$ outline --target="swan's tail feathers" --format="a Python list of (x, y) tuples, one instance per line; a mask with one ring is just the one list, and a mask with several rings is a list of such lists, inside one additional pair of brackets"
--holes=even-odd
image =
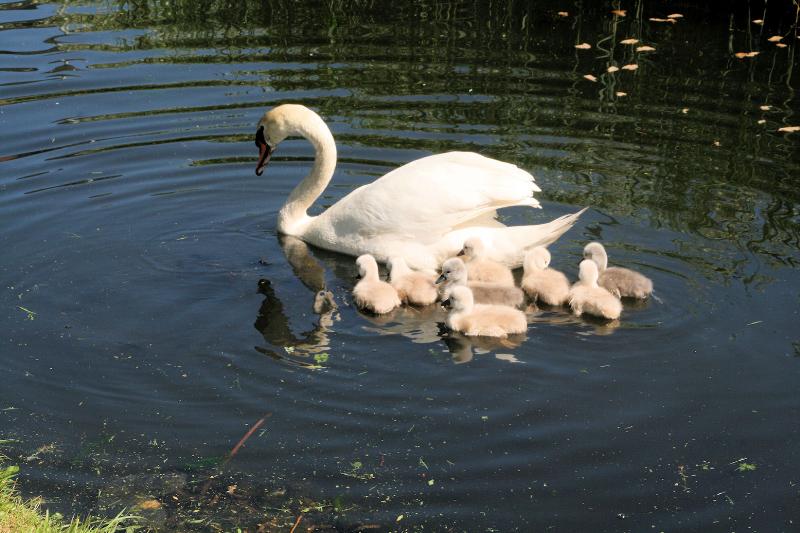
[(536, 246), (546, 246), (554, 242), (573, 226), (578, 219), (589, 207), (586, 207), (575, 213), (564, 215), (544, 224), (523, 226), (514, 226), (507, 228), (507, 234), (514, 243), (516, 249), (523, 251)]

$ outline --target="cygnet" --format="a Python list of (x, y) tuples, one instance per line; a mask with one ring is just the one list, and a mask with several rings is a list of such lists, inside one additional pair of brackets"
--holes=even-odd
[(471, 281), (475, 281), (496, 283), (504, 285), (514, 285), (514, 279), (511, 270), (503, 264), (496, 262), (485, 257), (485, 246), (482, 240), (478, 237), (471, 237), (465, 241), (461, 250), (457, 255), (462, 258), (467, 266), (468, 277)]
[(532, 249), (526, 253), (523, 263), (524, 271), (521, 286), (527, 295), (534, 301), (540, 301), (548, 305), (557, 306), (568, 303), (570, 286), (566, 276), (561, 272), (549, 267), (551, 256), (550, 252), (545, 248), (540, 246)]
[(373, 256), (366, 254), (357, 258), (356, 262), (361, 280), (353, 288), (354, 303), (361, 309), (365, 309), (376, 314), (385, 314), (400, 306), (401, 302), (397, 292), (390, 284), (380, 280), (377, 262)]
[(607, 267), (608, 259), (605, 248), (598, 242), (591, 242), (585, 246), (583, 254), (584, 258), (593, 260), (597, 265), (600, 274), (598, 284), (605, 288), (617, 297), (627, 297), (641, 299), (647, 299), (653, 291), (653, 282), (647, 277), (630, 269), (619, 267)]
[(390, 274), (389, 278), (391, 286), (395, 288), (402, 302), (414, 305), (424, 306), (434, 303), (438, 297), (438, 293), (434, 283), (436, 275), (431, 272), (414, 271), (409, 268), (405, 260), (401, 257), (391, 257), (387, 264)]
[(598, 266), (591, 260), (583, 260), (579, 267), (579, 281), (570, 289), (569, 298), (569, 304), (576, 316), (587, 314), (607, 319), (616, 319), (621, 315), (622, 307), (621, 301), (608, 291), (597, 284), (598, 276)]
[(527, 322), (524, 314), (519, 310), (507, 306), (474, 304), (472, 292), (468, 287), (460, 286), (454, 286), (450, 292), (449, 298), (443, 304), (451, 309), (446, 321), (447, 326), (452, 330), (471, 336), (506, 337), (511, 334), (524, 333), (527, 329)]
[(524, 302), (524, 294), (522, 290), (512, 285), (503, 285), (495, 283), (475, 282), (468, 278), (467, 267), (460, 258), (456, 257), (447, 260), (442, 265), (442, 272), (436, 282), (441, 285), (440, 294), (443, 301), (448, 297), (451, 289), (456, 286), (465, 286), (471, 288), (475, 303), (482, 304), (504, 305), (514, 307), (521, 307)]

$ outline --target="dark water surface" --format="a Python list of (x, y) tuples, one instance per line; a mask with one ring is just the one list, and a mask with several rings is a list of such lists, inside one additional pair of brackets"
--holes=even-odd
[[(40, 2), (0, 2), (0, 354), (0, 451), (22, 467), (21, 490), (43, 496), (51, 509), (67, 513), (114, 513), (113, 488), (159, 500), (163, 513), (152, 522), (167, 530), (258, 529), (289, 530), (300, 512), (306, 522), (346, 530), (368, 523), (386, 530), (477, 531), (797, 531), (800, 526), (800, 320), (800, 134), (777, 131), (800, 123), (797, 41), (791, 4), (743, 7), (733, 13), (666, 2), (590, 3), (355, 2), (351, 4), (238, 1)], [(658, 298), (626, 309), (619, 324), (588, 323), (556, 310), (535, 311), (524, 343), (473, 343), (440, 332), (441, 313), (408, 311), (380, 320), (360, 315), (349, 302), (355, 272), (352, 259), (278, 238), (275, 215), (295, 183), (309, 170), (314, 152), (304, 140), (286, 140), (263, 177), (255, 177), (254, 127), (265, 108), (290, 100), (320, 111), (336, 136), (340, 159), (334, 180), (315, 207), (317, 211), (400, 164), (447, 149), (472, 150), (520, 165), (537, 176), (544, 210), (512, 209), (501, 214), (509, 224), (537, 223), (588, 205), (593, 208), (553, 247), (554, 265), (574, 277), (583, 245), (591, 239), (605, 242), (613, 263), (635, 267), (654, 279)], [(339, 307), (313, 312), (314, 293), (325, 285)], [(271, 413), (229, 463), (220, 463), (254, 423)], [(650, 21), (677, 12), (685, 16), (674, 24)], [(608, 65), (638, 64), (638, 69), (606, 73)], [(177, 488), (152, 488), (164, 476), (172, 476)], [(657, 50), (637, 53), (626, 37)], [(737, 60), (734, 53), (753, 50), (761, 55)], [(782, 34), (784, 49), (767, 40)]]

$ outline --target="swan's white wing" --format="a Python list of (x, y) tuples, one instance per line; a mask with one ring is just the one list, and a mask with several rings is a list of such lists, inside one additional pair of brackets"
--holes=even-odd
[(398, 168), (372, 183), (357, 189), (338, 202), (321, 216), (339, 236), (356, 234), (361, 238), (368, 239), (375, 236), (393, 236), (416, 241), (422, 244), (435, 242), (442, 236), (465, 222), (482, 218), (500, 208), (516, 205), (540, 206), (532, 196), (539, 189), (529, 173), (511, 164), (498, 161), (470, 152), (448, 152), (419, 159)]

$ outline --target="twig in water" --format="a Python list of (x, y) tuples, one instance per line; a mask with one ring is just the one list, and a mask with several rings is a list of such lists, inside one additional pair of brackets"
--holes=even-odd
[(301, 521), (303, 517), (303, 516), (302, 512), (298, 517), (291, 530), (290, 533), (294, 533), (296, 529)]
[(222, 464), (223, 467), (230, 461), (244, 444), (246, 440), (250, 438), (255, 431), (265, 422), (267, 418), (271, 417), (271, 413), (267, 413), (266, 415), (257, 421), (239, 441), (233, 448), (226, 459)]

